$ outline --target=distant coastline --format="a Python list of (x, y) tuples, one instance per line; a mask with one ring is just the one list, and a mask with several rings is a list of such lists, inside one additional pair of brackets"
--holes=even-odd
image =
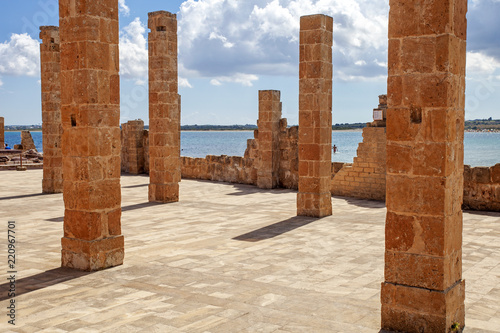
[[(249, 124), (241, 125), (199, 125), (185, 125), (181, 126), (181, 131), (252, 131), (257, 129), (256, 125)], [(490, 118), (488, 119), (483, 119), (469, 120), (465, 121), (465, 132), (500, 132), (500, 119), (496, 120)], [(366, 127), (366, 123), (337, 123), (332, 126), (332, 131), (359, 131)], [(41, 131), (41, 125), (5, 125), (5, 132), (13, 132), (27, 130), (34, 132)], [(145, 130), (149, 128), (149, 126), (145, 126)]]

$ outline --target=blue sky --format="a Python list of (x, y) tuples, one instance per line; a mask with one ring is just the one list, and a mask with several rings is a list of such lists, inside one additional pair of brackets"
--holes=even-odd
[[(120, 0), (120, 28), (121, 108), (122, 122), (140, 117), (148, 124), (147, 76), (147, 12), (165, 10), (178, 14), (179, 38), (179, 91), (182, 96), (182, 124), (255, 124), (258, 112), (258, 89), (281, 89), (284, 117), (288, 118), (288, 124), (298, 124), (298, 36), (300, 15), (323, 13), (334, 17), (334, 70), (333, 123), (371, 121), (372, 110), (378, 103), (378, 95), (386, 92), (387, 34), (388, 0), (187, 0)], [(4, 117), (7, 125), (41, 123), (41, 111), (38, 25), (58, 25), (58, 0), (53, 0), (3, 1), (0, 16), (0, 116)], [(468, 18), (467, 96), (466, 119), (500, 118), (500, 21), (500, 0), (470, 0)]]

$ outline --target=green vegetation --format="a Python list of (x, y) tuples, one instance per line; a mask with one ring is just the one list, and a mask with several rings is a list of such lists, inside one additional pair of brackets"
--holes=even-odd
[(33, 131), (41, 131), (42, 129), (41, 125), (5, 125), (4, 130), (7, 131), (20, 131), (24, 130)]
[(490, 117), (489, 119), (480, 119), (465, 121), (465, 130), (468, 131), (500, 131), (500, 119), (494, 120)]
[(341, 124), (337, 123), (332, 126), (332, 130), (345, 130), (362, 129), (366, 127), (366, 123), (345, 123)]
[(258, 128), (256, 127), (258, 126), (249, 124), (243, 125), (198, 125), (194, 124), (196, 125), (187, 125), (181, 126), (181, 130), (186, 131), (245, 131), (254, 130)]
[[(185, 125), (181, 126), (181, 130), (186, 131), (249, 131), (257, 129), (256, 125), (247, 124), (245, 125)], [(465, 131), (500, 131), (500, 119), (492, 119), (491, 117), (488, 119), (478, 119), (465, 121)], [(332, 130), (349, 130), (362, 129), (366, 127), (366, 123), (337, 123), (332, 126)], [(41, 131), (41, 125), (5, 125), (5, 131), (23, 131), (21, 130), (37, 131)], [(148, 130), (148, 125), (144, 127)]]

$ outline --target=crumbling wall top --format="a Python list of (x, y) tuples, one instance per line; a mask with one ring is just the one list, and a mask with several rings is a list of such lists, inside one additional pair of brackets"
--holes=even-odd
[(177, 22), (176, 15), (166, 11), (157, 11), (148, 13), (148, 27), (151, 31), (153, 33), (157, 31), (161, 32), (164, 31), (177, 32)]
[(40, 26), (40, 31), (39, 38), (42, 39), (43, 43), (46, 44), (58, 44), (60, 43), (59, 38), (59, 27), (55, 26)]

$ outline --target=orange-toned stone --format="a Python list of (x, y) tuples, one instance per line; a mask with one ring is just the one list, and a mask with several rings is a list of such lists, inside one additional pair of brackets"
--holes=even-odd
[[(61, 95), (61, 117), (63, 132), (61, 141), (62, 153), (62, 169), (64, 176), (64, 199), (65, 205), (64, 236), (62, 240), (62, 266), (91, 271), (122, 264), (124, 251), (121, 233), (120, 151), (119, 104), (119, 73), (118, 57), (110, 57), (118, 47), (118, 2), (109, 0), (96, 2), (83, 0), (76, 3), (80, 10), (75, 10), (74, 0), (60, 0)], [(57, 116), (46, 116), (45, 119), (57, 120)], [(58, 126), (51, 126), (52, 130)]]
[(323, 15), (301, 16), (300, 47), (301, 55), (299, 71), (299, 132), (298, 149), (299, 165), (303, 165), (298, 172), (299, 178), (298, 187), (299, 193), (297, 197), (297, 215), (320, 217), (331, 215), (332, 210), (331, 203), (330, 183), (331, 179), (331, 147), (332, 105), (331, 101), (332, 91), (332, 58), (331, 54), (332, 40), (333, 18)]
[(41, 71), (42, 109), (42, 127), (44, 154), (42, 189), (42, 193), (61, 193), (63, 189), (62, 156), (61, 141), (62, 132), (61, 111), (61, 92), (60, 69), (60, 49), (59, 28), (54, 26), (42, 26), (40, 29), (40, 39), (42, 39), (40, 46)]
[[(461, 205), (463, 197), (464, 168), (463, 163), (463, 146), (465, 55), (466, 0), (453, 1), (449, 0), (439, 1), (391, 0), (389, 23), (389, 55), (387, 145), (387, 201), (385, 282), (382, 288), (382, 329), (393, 331), (418, 332), (424, 331), (449, 332), (454, 321), (464, 325), (464, 294), (461, 257), (462, 225)], [(490, 173), (474, 171), (477, 179), (490, 181)]]
[(5, 142), (4, 139), (4, 117), (0, 117), (0, 149), (3, 149), (4, 147)]
[(149, 119), (150, 123), (149, 140), (149, 171), (150, 175), (149, 196), (149, 201), (160, 202), (175, 202), (179, 200), (179, 183), (181, 179), (180, 134), (180, 98), (178, 94), (177, 59), (177, 24), (176, 15), (165, 11), (148, 13), (148, 27), (151, 31), (148, 36), (149, 52)]

